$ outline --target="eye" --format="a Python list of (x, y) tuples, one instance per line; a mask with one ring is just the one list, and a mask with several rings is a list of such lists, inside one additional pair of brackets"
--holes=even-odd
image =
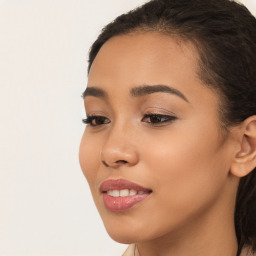
[(148, 114), (144, 115), (144, 116), (142, 120), (144, 122), (149, 123), (153, 125), (158, 125), (156, 124), (160, 125), (164, 123), (167, 123), (175, 120), (176, 118), (177, 120), (177, 117), (168, 115), (156, 114)]
[(99, 126), (101, 125), (110, 123), (110, 120), (107, 118), (103, 116), (88, 116), (87, 118), (82, 120), (83, 123), (88, 124), (91, 126), (96, 127), (94, 126)]

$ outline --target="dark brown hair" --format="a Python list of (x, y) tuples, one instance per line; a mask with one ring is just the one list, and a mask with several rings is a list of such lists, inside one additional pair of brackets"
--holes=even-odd
[[(92, 46), (89, 55), (89, 60), (88, 73), (97, 54), (102, 46), (106, 41), (114, 36), (131, 33), (138, 31), (154, 31), (177, 36), (184, 40), (192, 42), (197, 49), (200, 57), (199, 64), (199, 75), (202, 81), (207, 85), (212, 87), (220, 93), (222, 99), (222, 103), (220, 107), (222, 125), (226, 127), (238, 124), (250, 116), (256, 115), (256, 20), (246, 7), (234, 1), (228, 0), (152, 0), (138, 8), (118, 17), (104, 28), (98, 38)], [(234, 220), (239, 247), (237, 255), (239, 255), (244, 246), (249, 246), (256, 252), (256, 168), (248, 175), (240, 180), (238, 191)]]

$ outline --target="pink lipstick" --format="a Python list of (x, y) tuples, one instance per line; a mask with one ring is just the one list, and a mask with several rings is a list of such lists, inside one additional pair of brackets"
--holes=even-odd
[(151, 194), (152, 190), (141, 186), (135, 183), (126, 180), (120, 179), (116, 180), (112, 179), (110, 179), (103, 182), (100, 187), (100, 190), (103, 194), (103, 200), (106, 207), (108, 209), (112, 211), (119, 212), (127, 210), (134, 206), (136, 204), (142, 201), (148, 197)]

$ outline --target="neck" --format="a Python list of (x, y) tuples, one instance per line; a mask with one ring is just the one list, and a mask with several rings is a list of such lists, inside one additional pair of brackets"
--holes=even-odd
[(221, 211), (217, 208), (215, 214), (211, 212), (210, 213), (200, 217), (191, 224), (185, 226), (187, 227), (182, 229), (182, 228), (162, 237), (157, 238), (152, 241), (140, 242), (136, 244), (135, 256), (206, 256), (236, 256), (237, 250), (237, 242), (233, 218), (233, 212), (229, 213)]
[(161, 238), (149, 243), (140, 243), (136, 244), (136, 251), (135, 256), (188, 256), (186, 255), (193, 256), (217, 256), (236, 256), (237, 250), (237, 242), (236, 237), (234, 232), (223, 232), (218, 232), (219, 236), (214, 236), (214, 237), (209, 234), (204, 234), (204, 236), (200, 236), (197, 234), (191, 234), (191, 236), (183, 239), (170, 239), (168, 243), (166, 240), (161, 242)]

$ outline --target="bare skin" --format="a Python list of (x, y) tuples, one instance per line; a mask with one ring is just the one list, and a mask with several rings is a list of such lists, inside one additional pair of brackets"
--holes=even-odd
[[(122, 243), (137, 243), (136, 255), (145, 256), (236, 256), (237, 244), (233, 220), (236, 193), (239, 181), (238, 172), (234, 175), (230, 169), (238, 170), (234, 164), (234, 160), (240, 149), (241, 127), (234, 128), (225, 133), (220, 127), (219, 112), (220, 97), (199, 79), (197, 67), (197, 52), (191, 44), (179, 42), (175, 38), (151, 32), (126, 35), (114, 37), (104, 44), (93, 63), (89, 74), (88, 88), (98, 88), (97, 92), (85, 94), (85, 105), (87, 116), (92, 116), (91, 122), (86, 127), (80, 147), (80, 164), (89, 184), (94, 200), (109, 235), (115, 240)], [(107, 179), (125, 179), (151, 189), (152, 193), (144, 200), (125, 211), (115, 212), (106, 208), (99, 187)], [(155, 87), (157, 91), (137, 94), (137, 89), (145, 86)], [(161, 91), (156, 85), (164, 85), (172, 89)]]

